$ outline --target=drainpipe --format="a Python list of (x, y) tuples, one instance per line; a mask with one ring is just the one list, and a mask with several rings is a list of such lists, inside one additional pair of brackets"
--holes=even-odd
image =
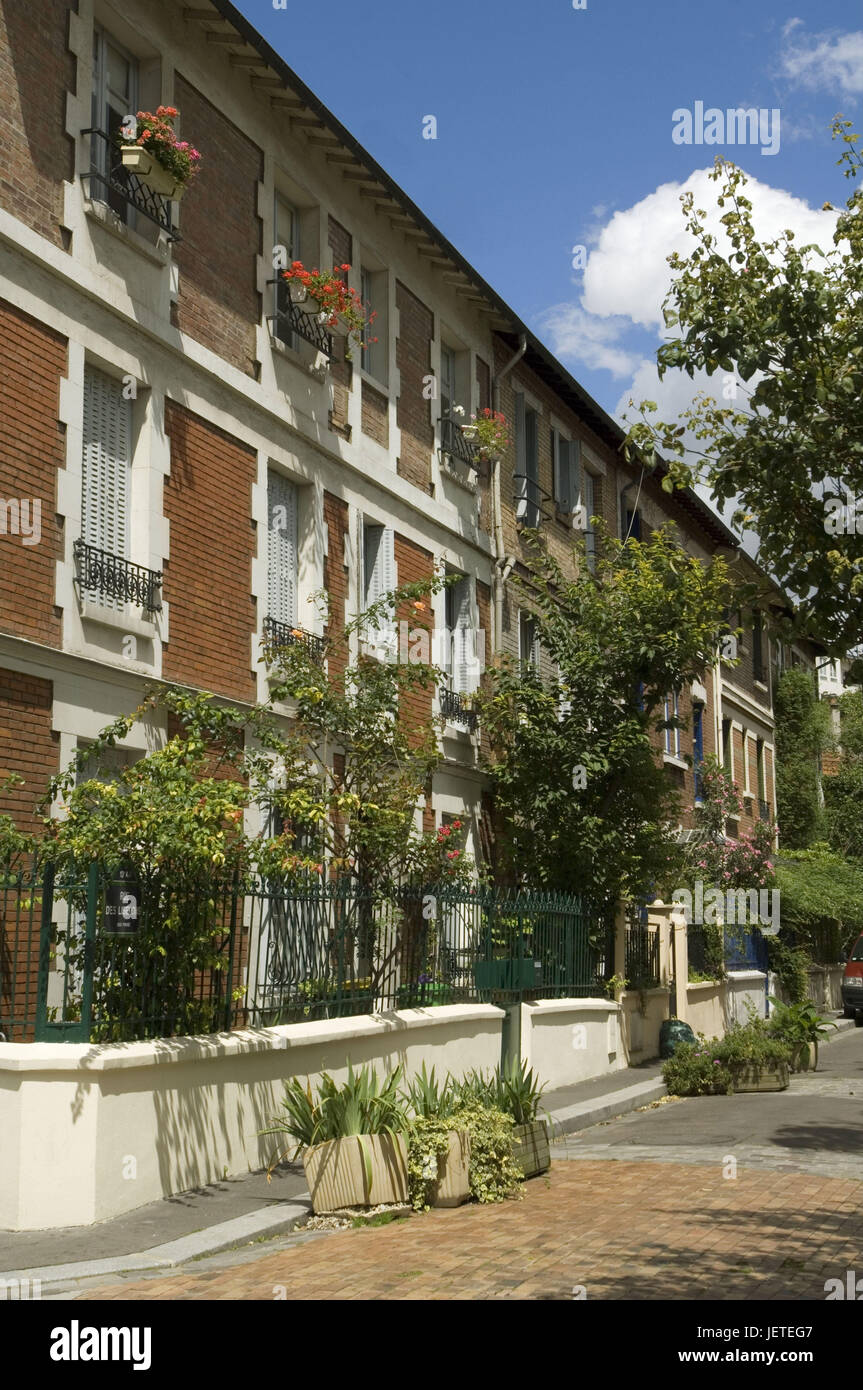
[[(491, 480), (491, 514), (495, 561), (493, 575), (493, 659), (500, 653), (502, 641), (503, 603), (505, 580), (512, 567), (511, 563), (507, 566), (503, 533), (501, 491), (501, 458), (495, 458), (492, 463)], [(517, 350), (499, 373), (492, 377), (492, 410), (500, 411), (500, 385), (526, 353), (527, 345), (526, 335), (521, 333)]]

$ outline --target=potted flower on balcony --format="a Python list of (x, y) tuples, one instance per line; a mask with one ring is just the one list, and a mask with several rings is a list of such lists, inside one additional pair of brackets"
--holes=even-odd
[(295, 1142), (271, 1159), (267, 1178), (293, 1147), (293, 1157), (302, 1150), (304, 1167), (315, 1214), (323, 1214), (351, 1207), (384, 1204), (408, 1204), (408, 1183), (406, 1135), (409, 1125), (406, 1107), (398, 1089), (403, 1070), (398, 1066), (380, 1083), (375, 1069), (364, 1066), (357, 1072), (348, 1064), (346, 1081), (339, 1086), (328, 1073), (322, 1072), (316, 1098), (307, 1079), (305, 1087), (296, 1076), (286, 1082), (282, 1105), (284, 1114), (261, 1134), (289, 1134)]
[(291, 301), (303, 307), (305, 312), (318, 316), (329, 331), (343, 337), (353, 338), (361, 347), (378, 340), (365, 338), (366, 331), (377, 316), (375, 312), (367, 313), (359, 294), (340, 277), (341, 273), (347, 273), (351, 267), (346, 263), (331, 270), (307, 269), (301, 261), (295, 261), (281, 274), (287, 283)]
[(509, 445), (508, 425), (504, 414), (486, 408), (473, 417), (471, 424), (461, 426), (462, 434), (474, 445), (477, 457), (485, 462), (503, 456)]
[(159, 106), (155, 113), (139, 110), (132, 126), (125, 123), (118, 134), (123, 166), (135, 175), (154, 192), (178, 201), (198, 169), (201, 155), (188, 141), (177, 141), (173, 123), (179, 114), (176, 107)]

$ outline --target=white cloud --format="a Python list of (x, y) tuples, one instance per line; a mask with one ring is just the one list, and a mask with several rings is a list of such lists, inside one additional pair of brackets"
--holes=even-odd
[(599, 317), (589, 313), (576, 304), (559, 304), (546, 311), (539, 321), (550, 337), (552, 349), (558, 357), (577, 361), (591, 369), (606, 369), (616, 377), (623, 377), (634, 373), (643, 355), (626, 349), (619, 341), (630, 327), (626, 321)]
[[(721, 186), (712, 180), (710, 169), (695, 170), (685, 182), (664, 184), (630, 208), (616, 213), (600, 234), (595, 250), (591, 250), (584, 275), (583, 308), (591, 315), (624, 317), (639, 325), (657, 330), (663, 329), (661, 306), (672, 280), (667, 258), (675, 249), (685, 255), (694, 243), (685, 228), (680, 199), (685, 190), (694, 193), (696, 206), (708, 209), (707, 228), (725, 240), (715, 199)], [(812, 209), (805, 201), (751, 177), (745, 193), (752, 203), (755, 231), (761, 239), (770, 240), (786, 228), (793, 229), (800, 244), (814, 241), (829, 249), (836, 215)]]
[(841, 33), (835, 31), (812, 35), (801, 34), (802, 20), (790, 20), (783, 30), (783, 45), (780, 56), (780, 73), (805, 88), (837, 90), (852, 95), (863, 92), (863, 31)]

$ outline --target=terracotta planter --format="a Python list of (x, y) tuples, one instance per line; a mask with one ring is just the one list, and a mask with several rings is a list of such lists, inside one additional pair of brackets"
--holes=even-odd
[(329, 1141), (306, 1150), (302, 1159), (315, 1214), (323, 1214), (354, 1206), (372, 1206), (380, 1204), (407, 1204), (409, 1199), (406, 1144), (403, 1135), (360, 1135)]
[(467, 1131), (450, 1131), (449, 1136), (449, 1147), (447, 1153), (438, 1157), (438, 1178), (429, 1187), (429, 1204), (434, 1207), (454, 1207), (466, 1202), (470, 1196), (469, 1175), (470, 1153), (470, 1137)]
[(547, 1125), (544, 1121), (536, 1121), (514, 1127), (512, 1132), (513, 1142), (513, 1158), (526, 1179), (547, 1170), (550, 1166), (550, 1155)]
[(789, 1073), (788, 1064), (784, 1062), (776, 1062), (758, 1066), (748, 1063), (740, 1063), (731, 1065), (734, 1093), (756, 1093), (778, 1091), (787, 1089), (789, 1082)]
[(173, 175), (142, 147), (134, 145), (120, 147), (121, 151), (123, 166), (133, 173), (155, 193), (179, 201), (185, 189), (185, 185), (176, 181)]

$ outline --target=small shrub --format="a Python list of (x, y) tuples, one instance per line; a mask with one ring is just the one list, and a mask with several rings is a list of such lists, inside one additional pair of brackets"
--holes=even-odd
[(792, 1048), (768, 1028), (766, 1021), (755, 1018), (745, 1025), (734, 1025), (724, 1038), (707, 1040), (701, 1034), (696, 1044), (678, 1044), (673, 1056), (663, 1064), (663, 1078), (671, 1095), (686, 1096), (713, 1094), (730, 1094), (733, 1089), (733, 1069), (740, 1066), (771, 1067), (781, 1062), (791, 1062)]

